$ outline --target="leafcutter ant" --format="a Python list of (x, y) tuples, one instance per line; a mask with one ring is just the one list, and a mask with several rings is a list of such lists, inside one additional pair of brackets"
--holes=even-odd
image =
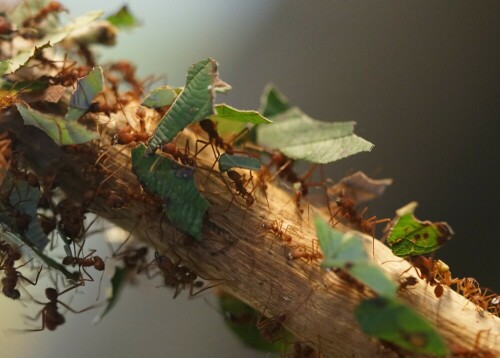
[[(183, 289), (189, 288), (190, 296), (193, 296), (204, 291), (211, 287), (206, 287), (196, 292), (194, 290), (203, 286), (203, 281), (198, 281), (198, 275), (193, 272), (188, 268), (186, 266), (180, 265), (181, 258), (177, 255), (178, 261), (179, 262), (175, 263), (165, 255), (161, 255), (158, 251), (155, 251), (155, 257), (152, 263), (154, 263), (158, 268), (163, 277), (164, 285), (175, 289), (173, 298), (175, 299)], [(149, 265), (144, 268), (148, 270)], [(150, 278), (155, 276), (151, 276), (147, 273)]]
[(4, 270), (5, 276), (2, 280), (2, 291), (5, 296), (15, 300), (20, 298), (20, 293), (18, 289), (16, 289), (17, 283), (20, 278), (29, 283), (33, 285), (37, 284), (40, 273), (41, 273), (42, 267), (41, 266), (34, 281), (32, 281), (21, 274), (18, 270), (21, 267), (27, 264), (29, 261), (17, 267), (14, 267), (14, 263), (21, 258), (21, 254), (16, 250), (9, 244), (5, 243), (4, 241), (0, 241), (0, 251), (2, 255), (2, 260), (0, 264), (0, 270)]
[[(91, 250), (89, 254), (83, 257), (79, 257), (83, 248), (83, 244), (79, 251), (78, 256), (67, 256), (63, 259), (62, 264), (65, 265), (72, 265), (72, 267), (79, 266), (79, 269), (84, 271), (88, 278), (88, 281), (93, 281), (93, 279), (84, 268), (88, 267), (93, 267), (98, 271), (103, 271), (105, 268), (105, 262), (101, 257), (97, 256), (92, 256), (95, 252), (95, 250)], [(81, 271), (80, 273), (82, 285), (86, 281), (81, 275)]]
[(406, 290), (408, 287), (416, 285), (418, 283), (417, 279), (413, 276), (408, 276), (399, 281), (398, 293), (399, 292)]
[[(288, 253), (288, 258), (291, 260), (301, 259), (305, 259), (308, 262), (310, 262), (323, 258), (323, 255), (319, 250), (317, 246), (317, 242), (313, 241), (312, 243), (313, 247), (313, 251), (311, 252), (307, 251), (305, 245), (301, 244), (295, 247), (290, 251)], [(316, 242), (316, 245), (313, 244)]]
[(274, 220), (271, 222), (266, 222), (264, 221), (261, 225), (261, 227), (271, 233), (278, 239), (282, 241), (286, 244), (290, 244), (292, 241), (292, 236), (286, 232), (288, 230), (288, 226), (283, 232), (283, 221)]
[(96, 306), (91, 306), (81, 310), (75, 310), (65, 303), (59, 300), (59, 296), (63, 294), (80, 286), (81, 285), (76, 285), (70, 287), (60, 293), (59, 294), (55, 288), (46, 288), (45, 295), (49, 302), (42, 302), (35, 300), (33, 301), (44, 306), (43, 308), (34, 319), (35, 321), (42, 314), (42, 327), (38, 329), (34, 329), (22, 330), (29, 332), (42, 331), (46, 328), (51, 331), (55, 330), (59, 326), (65, 323), (65, 318), (59, 311), (58, 303), (70, 311), (74, 313), (81, 313), (86, 311), (95, 307)]
[(49, 14), (53, 13), (57, 13), (67, 11), (61, 4), (55, 1), (51, 1), (44, 7), (40, 9), (38, 13), (25, 19), (22, 24), (23, 27), (35, 27), (46, 18)]

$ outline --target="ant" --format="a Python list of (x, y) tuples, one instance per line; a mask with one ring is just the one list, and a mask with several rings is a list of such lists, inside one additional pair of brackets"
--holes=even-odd
[(45, 295), (49, 302), (42, 302), (35, 300), (33, 301), (44, 306), (42, 310), (38, 314), (35, 320), (42, 314), (42, 327), (38, 329), (23, 330), (32, 332), (35, 331), (42, 331), (46, 328), (51, 331), (55, 330), (59, 326), (65, 323), (65, 318), (58, 310), (58, 303), (64, 307), (74, 313), (81, 313), (95, 307), (91, 306), (86, 308), (78, 311), (73, 309), (65, 303), (59, 300), (59, 296), (67, 292), (80, 286), (79, 284), (72, 286), (63, 291), (58, 293), (58, 291), (54, 288), (46, 288)]
[(37, 25), (46, 18), (49, 14), (54, 13), (59, 13), (64, 11), (67, 12), (67, 9), (59, 3), (55, 1), (51, 1), (36, 14), (25, 19), (22, 24), (23, 27), (33, 27)]
[(283, 221), (279, 222), (277, 221), (279, 220), (275, 220), (271, 222), (262, 222), (261, 227), (265, 229), (274, 235), (277, 239), (281, 239), (282, 240), (287, 244), (291, 243), (292, 241), (292, 236), (285, 232), (289, 229), (287, 228), (284, 232), (282, 228), (283, 226)]
[[(376, 216), (373, 216), (367, 219), (364, 219), (364, 215), (369, 208), (365, 207), (360, 214), (356, 209), (354, 200), (344, 195), (340, 195), (336, 202), (338, 208), (337, 212), (332, 215), (332, 219), (339, 211), (343, 217), (350, 223), (354, 225), (361, 231), (366, 234), (371, 235), (374, 243), (375, 239), (375, 231), (376, 225), (386, 222), (390, 222), (392, 220), (388, 218), (377, 220)], [(375, 248), (373, 244), (373, 255)]]
[(145, 123), (144, 121), (144, 117), (146, 114), (146, 110), (140, 106), (136, 111), (136, 115), (140, 118), (140, 130), (138, 131), (133, 128), (129, 123), (124, 127), (120, 129), (113, 139), (113, 144), (117, 144), (116, 143), (124, 145), (129, 144), (136, 141), (143, 142), (147, 142), (150, 136), (146, 131)]
[(457, 291), (465, 297), (476, 305), (484, 310), (489, 311), (490, 305), (493, 300), (498, 301), (498, 295), (487, 288), (482, 290), (478, 282), (473, 278), (468, 277), (458, 281), (460, 282), (457, 285)]
[(189, 154), (189, 141), (190, 140), (186, 139), (186, 143), (185, 145), (184, 152), (178, 149), (174, 143), (166, 143), (161, 146), (161, 150), (165, 153), (169, 154), (173, 159), (179, 162), (184, 165), (192, 167), (196, 167), (196, 161), (194, 158), (190, 158), (188, 152)]
[(241, 196), (245, 201), (247, 206), (249, 207), (253, 205), (255, 201), (254, 197), (252, 195), (253, 189), (251, 193), (247, 191), (246, 186), (248, 183), (252, 182), (252, 178), (251, 174), (247, 181), (245, 174), (240, 174), (236, 171), (232, 170), (228, 170), (227, 173), (228, 177), (232, 180), (235, 185), (237, 195)]
[(275, 316), (262, 320), (262, 316), (257, 323), (257, 327), (263, 339), (269, 342), (276, 342), (276, 337), (282, 327), (285, 320), (287, 316), (286, 313), (281, 313)]
[(66, 198), (60, 201), (57, 205), (56, 210), (60, 216), (60, 220), (58, 224), (59, 230), (66, 236), (73, 240), (79, 238), (83, 234), (84, 230), (85, 209), (81, 206), (72, 202), (71, 200)]
[(119, 254), (114, 254), (113, 257), (116, 258), (120, 258), (124, 263), (126, 269), (131, 270), (136, 269), (140, 270), (145, 265), (148, 252), (148, 246), (142, 246), (135, 248), (129, 248), (123, 252)]
[(5, 276), (2, 280), (2, 284), (3, 286), (2, 291), (5, 296), (15, 300), (20, 298), (20, 292), (16, 288), (17, 283), (19, 278), (23, 279), (33, 285), (37, 284), (40, 273), (41, 273), (42, 267), (40, 267), (34, 282), (24, 276), (17, 270), (31, 261), (31, 260), (18, 267), (14, 267), (14, 263), (21, 258), (21, 254), (16, 250), (9, 244), (5, 243), (4, 241), (0, 241), (0, 251), (3, 255), (1, 264), (0, 265), (0, 270), (4, 270)]
[[(292, 250), (288, 253), (288, 259), (293, 260), (300, 259), (304, 259), (308, 262), (310, 262), (323, 258), (323, 254), (318, 250), (316, 241), (312, 241), (313, 246), (313, 250), (312, 252), (308, 252), (304, 244), (301, 244), (297, 246)], [(316, 247), (315, 249), (314, 242), (316, 242)]]
[[(175, 263), (165, 255), (162, 255), (156, 250), (154, 260), (150, 263), (155, 263), (163, 277), (165, 286), (175, 288), (174, 299), (179, 295), (181, 291), (187, 287), (189, 287), (190, 296), (193, 296), (211, 287), (206, 287), (200, 290), (195, 293), (193, 292), (195, 288), (200, 288), (204, 285), (202, 281), (197, 281), (198, 276), (185, 266), (180, 265), (181, 258), (177, 256), (179, 262)], [(148, 264), (145, 268), (149, 266)]]
[[(92, 250), (89, 254), (83, 257), (75, 256), (67, 256), (63, 259), (62, 264), (65, 265), (72, 265), (74, 268), (77, 264), (80, 269), (84, 271), (89, 279), (89, 281), (93, 281), (93, 279), (88, 273), (85, 269), (85, 267), (93, 267), (98, 271), (104, 271), (105, 267), (104, 261), (101, 257), (97, 256), (90, 257), (97, 250)], [(79, 253), (80, 254), (83, 248), (83, 244)], [(86, 280), (82, 278), (82, 285), (84, 281)], [(81, 272), (80, 275), (82, 277)]]
[(440, 260), (436, 261), (432, 259), (427, 258), (421, 255), (410, 258), (410, 263), (414, 266), (418, 276), (432, 286), (436, 286), (434, 290), (434, 293), (437, 298), (439, 298), (443, 295), (444, 291), (443, 285), (448, 287), (455, 283), (460, 281), (451, 278), (451, 274), (449, 271), (449, 267)]
[(418, 280), (413, 276), (408, 276), (401, 280), (400, 280), (399, 284), (398, 291), (399, 292), (406, 290), (407, 288), (411, 286), (415, 286), (418, 282)]

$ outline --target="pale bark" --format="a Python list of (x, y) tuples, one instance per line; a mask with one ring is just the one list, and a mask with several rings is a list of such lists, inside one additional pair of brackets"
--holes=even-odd
[[(305, 207), (304, 214), (300, 215), (289, 194), (277, 187), (277, 181), (268, 184), (267, 196), (269, 207), (264, 196), (259, 193), (254, 205), (247, 209), (240, 197), (231, 204), (231, 195), (219, 173), (197, 170), (196, 179), (201, 190), (211, 204), (203, 230), (202, 242), (181, 239), (181, 234), (172, 229), (160, 213), (148, 212), (141, 202), (130, 203), (116, 211), (102, 204), (93, 206), (93, 210), (133, 233), (138, 238), (148, 244), (152, 243), (160, 252), (169, 254), (173, 250), (182, 257), (184, 263), (206, 279), (226, 280), (222, 288), (259, 310), (266, 310), (266, 315), (286, 314), (285, 327), (293, 333), (300, 341), (307, 342), (329, 357), (362, 357), (389, 356), (393, 353), (382, 348), (380, 343), (361, 332), (354, 318), (353, 311), (360, 300), (370, 296), (369, 290), (361, 293), (333, 273), (320, 270), (319, 261), (287, 260), (287, 253), (291, 246), (302, 244), (309, 250), (317, 250), (313, 219), (314, 215), (323, 215), (314, 206)], [(500, 356), (500, 319), (481, 310), (463, 297), (448, 288), (440, 299), (436, 298), (432, 288), (420, 279), (418, 284), (401, 292), (400, 297), (434, 325), (450, 347), (474, 350), (478, 333), (482, 332), (479, 348), (488, 350), (496, 356)], [(407, 261), (393, 255), (388, 247), (375, 240), (375, 260), (391, 279), (398, 281), (402, 274), (417, 276), (414, 270)], [(121, 186), (126, 185), (139, 189), (137, 180), (130, 170), (130, 157), (126, 150), (117, 154), (117, 149), (110, 153), (106, 168), (117, 172), (110, 180), (111, 185)], [(278, 222), (294, 238), (289, 246), (262, 228), (262, 222)], [(367, 252), (372, 253), (372, 238), (364, 235)], [(66, 184), (70, 184), (75, 178), (69, 175)], [(347, 230), (340, 224), (335, 227), (341, 230)], [(220, 281), (207, 281), (206, 286)], [(211, 167), (209, 160), (204, 166)]]

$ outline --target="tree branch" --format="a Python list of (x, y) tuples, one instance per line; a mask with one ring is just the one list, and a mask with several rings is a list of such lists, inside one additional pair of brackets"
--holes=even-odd
[[(362, 357), (387, 356), (380, 343), (361, 332), (354, 318), (354, 310), (361, 299), (372, 296), (366, 289), (362, 294), (334, 273), (321, 270), (318, 262), (307, 262), (303, 260), (289, 260), (286, 253), (293, 247), (302, 244), (309, 250), (315, 250), (316, 238), (312, 220), (315, 215), (323, 215), (319, 210), (311, 206), (300, 216), (289, 194), (278, 188), (275, 183), (268, 183), (267, 195), (269, 206), (263, 196), (259, 194), (254, 205), (248, 209), (241, 200), (233, 200), (219, 173), (197, 170), (196, 177), (199, 187), (211, 204), (203, 230), (203, 241), (195, 242), (184, 237), (168, 224), (162, 214), (147, 209), (142, 201), (132, 201), (119, 210), (112, 209), (100, 199), (95, 201), (92, 210), (133, 233), (139, 239), (156, 247), (161, 253), (173, 250), (182, 257), (183, 263), (206, 279), (225, 280), (224, 289), (259, 310), (271, 315), (286, 314), (285, 327), (299, 339), (315, 347), (327, 356), (342, 357)], [(431, 288), (419, 278), (418, 284), (402, 291), (400, 297), (433, 324), (453, 351), (485, 349), (500, 357), (500, 346), (497, 341), (500, 334), (500, 322), (499, 318), (481, 310), (462, 296), (447, 288), (441, 298), (436, 298)], [(113, 147), (107, 157), (106, 168), (115, 173), (109, 180), (108, 186), (118, 188), (125, 186), (139, 190), (139, 184), (130, 169), (129, 152)], [(375, 260), (387, 274), (396, 281), (403, 275), (417, 276), (408, 262), (396, 256), (382, 243), (375, 241)], [(262, 227), (262, 223), (276, 221), (293, 238), (289, 246)], [(70, 174), (63, 182), (67, 190), (82, 190), (77, 178)], [(367, 252), (372, 253), (372, 238), (364, 235)], [(205, 167), (210, 167), (213, 159), (204, 158)], [(343, 231), (348, 230), (339, 224), (335, 227)], [(481, 331), (479, 347), (475, 341)]]

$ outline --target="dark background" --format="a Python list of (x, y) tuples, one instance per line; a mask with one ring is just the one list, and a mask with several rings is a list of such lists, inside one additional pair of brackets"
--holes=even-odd
[[(188, 65), (210, 56), (219, 61), (221, 78), (234, 86), (227, 98), (217, 98), (240, 108), (257, 108), (261, 91), (267, 82), (273, 81), (292, 102), (314, 118), (325, 120), (357, 120), (356, 133), (376, 144), (373, 151), (344, 159), (331, 165), (330, 175), (336, 180), (353, 171), (362, 170), (375, 178), (392, 177), (395, 181), (383, 197), (370, 204), (370, 212), (379, 217), (392, 217), (395, 209), (415, 199), (421, 204), (416, 213), (419, 218), (448, 222), (457, 234), (436, 255), (450, 264), (454, 277), (473, 276), (484, 286), (500, 291), (499, 273), (499, 196), (497, 186), (500, 182), (498, 135), (500, 131), (500, 49), (500, 1), (319, 1), (287, 0), (217, 1), (195, 0), (173, 1), (130, 1), (131, 10), (143, 21), (143, 27), (120, 33), (117, 46), (110, 49), (99, 48), (103, 61), (125, 58), (138, 65), (140, 76), (166, 74), (170, 85), (184, 85)], [(207, 293), (188, 300), (185, 293), (172, 301), (172, 291), (157, 288), (151, 282), (142, 282), (138, 287), (127, 287), (112, 312), (97, 326), (90, 324), (98, 309), (80, 315), (66, 314), (67, 324), (54, 332), (14, 335), (0, 334), (2, 349), (24, 357), (155, 356), (186, 357), (268, 357), (243, 347), (224, 326), (214, 298)], [(19, 304), (0, 295), (1, 329), (36, 327), (40, 325), (20, 318), (27, 310)], [(123, 0), (88, 1), (62, 1), (73, 18), (91, 10), (116, 11)], [(86, 289), (85, 295), (75, 295), (71, 305), (77, 309), (93, 304), (97, 289), (97, 281), (93, 293)], [(107, 238), (127, 237), (127, 233), (111, 231)], [(41, 308), (35, 304), (29, 315), (33, 315)], [(92, 240), (93, 248), (98, 248), (100, 240)]]
[(272, 20), (262, 28), (252, 41), (247, 42), (237, 69), (231, 74), (235, 104), (256, 106), (256, 95), (268, 80), (272, 80), (291, 101), (313, 117), (325, 120), (356, 120), (356, 132), (376, 145), (371, 153), (357, 155), (332, 164), (330, 172), (333, 178), (339, 179), (349, 171), (360, 169), (375, 177), (391, 177), (395, 181), (382, 198), (370, 204), (370, 212), (380, 217), (393, 217), (395, 209), (413, 200), (419, 201), (416, 217), (438, 221), (447, 221), (455, 231), (453, 239), (436, 253), (436, 257), (441, 258), (450, 265), (454, 277), (473, 276), (484, 286), (500, 291), (499, 268), (499, 221), (500, 147), (498, 137), (500, 133), (500, 50), (500, 2), (434, 1), (405, 2), (395, 1), (334, 2), (328, 1), (303, 2), (290, 0), (276, 11)]

